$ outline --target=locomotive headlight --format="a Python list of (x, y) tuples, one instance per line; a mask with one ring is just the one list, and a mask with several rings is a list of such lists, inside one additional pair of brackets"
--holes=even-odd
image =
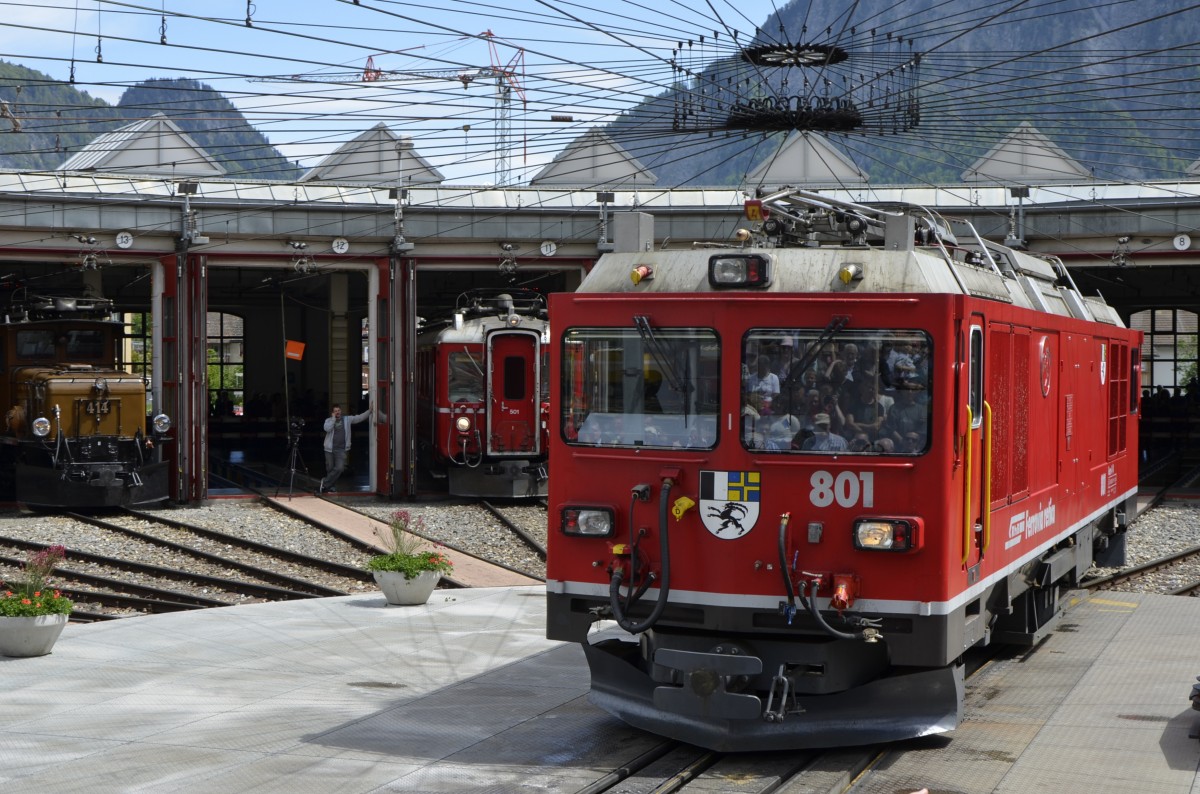
[(770, 261), (768, 257), (760, 254), (740, 254), (736, 255), (717, 255), (709, 258), (708, 278), (710, 286), (715, 289), (753, 287), (764, 287), (770, 284)]
[(919, 548), (920, 540), (920, 521), (915, 519), (870, 518), (857, 520), (854, 525), (854, 544), (857, 549), (879, 551), (904, 552)]
[(459, 416), (455, 422), (455, 427), (458, 432), (465, 433), (471, 429), (471, 421), (469, 417), (465, 416)]
[(152, 423), (155, 432), (162, 434), (168, 432), (171, 426), (171, 419), (165, 414), (158, 414), (153, 418)]
[(602, 537), (611, 535), (613, 531), (613, 513), (611, 509), (605, 508), (583, 507), (570, 507), (562, 509), (560, 529), (564, 534), (581, 536)]
[(50, 433), (51, 427), (50, 420), (44, 417), (37, 417), (32, 423), (32, 430), (34, 434), (39, 437), (45, 437)]

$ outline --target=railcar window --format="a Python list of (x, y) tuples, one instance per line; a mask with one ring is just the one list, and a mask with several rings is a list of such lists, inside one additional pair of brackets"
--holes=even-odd
[(564, 336), (560, 412), (560, 430), (569, 444), (659, 448), (711, 448), (716, 445), (720, 387), (720, 351), (717, 333), (710, 329), (676, 328), (654, 328), (644, 335), (633, 328), (568, 329)]
[(983, 337), (982, 328), (978, 326), (972, 326), (970, 330), (969, 394), (968, 399), (972, 417), (972, 428), (977, 428), (981, 426), (983, 418)]
[(482, 356), (478, 354), (463, 351), (450, 353), (448, 359), (448, 394), (451, 402), (481, 402), (484, 397), (484, 377)]
[(818, 328), (753, 329), (744, 336), (742, 351), (741, 441), (745, 448), (758, 451), (806, 454), (914, 455), (928, 450), (931, 403), (930, 360), (933, 352), (930, 338), (922, 331), (891, 329), (845, 331), (829, 334)]
[(54, 332), (50, 330), (22, 330), (17, 332), (16, 345), (17, 357), (25, 359), (54, 359), (55, 353)]
[(523, 357), (515, 356), (507, 356), (504, 360), (504, 384), (503, 391), (505, 400), (523, 400), (526, 396), (526, 362)]

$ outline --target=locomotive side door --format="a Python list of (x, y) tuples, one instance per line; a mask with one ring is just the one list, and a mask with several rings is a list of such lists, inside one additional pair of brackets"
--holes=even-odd
[(962, 565), (967, 575), (967, 584), (978, 581), (989, 511), (988, 444), (987, 431), (990, 424), (984, 392), (985, 377), (984, 318), (979, 315), (972, 315), (968, 323), (966, 354), (967, 358), (966, 420), (964, 428), (962, 514), (959, 518), (959, 550)]
[(540, 419), (539, 403), (541, 370), (539, 343), (540, 333), (528, 330), (505, 330), (489, 333), (487, 345), (487, 414), (488, 428), (486, 442), (487, 454), (495, 456), (536, 454), (541, 450), (539, 427)]

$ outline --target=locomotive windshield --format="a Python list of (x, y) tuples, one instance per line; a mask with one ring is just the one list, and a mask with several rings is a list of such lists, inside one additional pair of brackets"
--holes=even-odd
[(463, 352), (450, 352), (448, 359), (448, 389), (449, 399), (453, 402), (482, 402), (484, 398), (484, 378), (482, 353), (463, 350)]
[(931, 409), (929, 371), (931, 344), (926, 333), (911, 330), (825, 331), (818, 329), (756, 329), (745, 335), (742, 352), (742, 444), (748, 449), (804, 454), (858, 454), (908, 455), (924, 453), (928, 446)]
[(719, 341), (712, 329), (656, 328), (650, 333), (634, 328), (569, 329), (564, 336), (562, 376), (561, 430), (568, 443), (598, 445), (664, 448), (711, 448), (716, 444), (719, 403)]
[(68, 359), (98, 359), (105, 358), (105, 334), (99, 330), (68, 330), (66, 334), (66, 346), (65, 353)]

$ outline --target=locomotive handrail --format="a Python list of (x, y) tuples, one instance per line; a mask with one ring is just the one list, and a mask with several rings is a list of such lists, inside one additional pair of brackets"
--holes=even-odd
[(992, 451), (992, 409), (989, 402), (985, 400), (983, 404), (984, 412), (984, 435), (982, 448), (985, 459), (985, 463), (983, 467), (983, 498), (981, 502), (981, 507), (983, 526), (983, 538), (981, 550), (981, 558), (990, 545), (991, 525), (991, 472), (993, 458)]
[(955, 261), (953, 257), (950, 253), (940, 235), (935, 234), (933, 237), (934, 242), (942, 255), (944, 260), (948, 266), (949, 271), (963, 295), (969, 295), (970, 292), (957, 270)]
[(951, 217), (950, 221), (954, 223), (962, 224), (973, 238), (978, 249), (986, 259), (994, 273), (1003, 278), (1006, 276), (993, 257), (989, 245), (985, 240), (981, 238), (974, 226), (970, 221), (964, 218)]
[(968, 403), (967, 410), (967, 418), (965, 438), (965, 448), (964, 475), (965, 487), (963, 516), (964, 526), (962, 563), (965, 567), (969, 557), (971, 534), (971, 485), (973, 478), (973, 464), (971, 430), (973, 423), (973, 411)]

